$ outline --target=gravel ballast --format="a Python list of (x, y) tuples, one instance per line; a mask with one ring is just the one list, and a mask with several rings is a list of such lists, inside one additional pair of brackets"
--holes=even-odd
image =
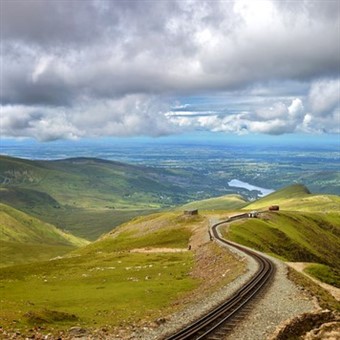
[(313, 301), (291, 281), (287, 277), (287, 266), (279, 260), (271, 258), (276, 266), (276, 274), (274, 279), (262, 298), (258, 300), (252, 305), (252, 309), (245, 317), (226, 338), (242, 340), (261, 340), (269, 338), (272, 333), (285, 321), (294, 317), (300, 314), (310, 312), (314, 310), (316, 306), (314, 301)]

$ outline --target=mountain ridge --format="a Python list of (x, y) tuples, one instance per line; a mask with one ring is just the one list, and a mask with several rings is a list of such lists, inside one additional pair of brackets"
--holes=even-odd
[(280, 209), (288, 210), (303, 211), (339, 211), (340, 207), (340, 196), (336, 195), (318, 194), (312, 194), (307, 187), (301, 184), (294, 184), (280, 189), (269, 195), (250, 203), (243, 207), (243, 209), (250, 210), (255, 210), (267, 209), (271, 205), (279, 205)]

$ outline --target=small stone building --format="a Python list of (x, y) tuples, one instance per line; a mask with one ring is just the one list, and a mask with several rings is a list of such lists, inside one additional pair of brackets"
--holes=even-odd
[(251, 218), (257, 218), (259, 216), (259, 212), (257, 211), (252, 211), (248, 213), (248, 217)]

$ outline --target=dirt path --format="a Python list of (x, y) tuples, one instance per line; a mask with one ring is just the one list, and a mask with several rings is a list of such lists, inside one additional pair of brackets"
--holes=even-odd
[(172, 253), (185, 252), (189, 250), (185, 248), (138, 248), (130, 250), (130, 252), (135, 253)]
[(303, 274), (325, 289), (338, 301), (340, 301), (340, 289), (330, 285), (322, 282), (311, 276), (303, 271), (310, 263), (298, 262), (286, 262), (286, 264), (294, 269), (299, 272)]

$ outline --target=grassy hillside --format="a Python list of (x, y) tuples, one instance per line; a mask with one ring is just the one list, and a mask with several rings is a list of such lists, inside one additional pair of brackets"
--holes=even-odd
[(1, 251), (0, 266), (16, 264), (48, 259), (55, 256), (62, 255), (88, 243), (84, 240), (63, 232), (57, 228), (4, 204), (0, 204), (0, 245)]
[[(136, 218), (132, 221), (119, 227), (99, 240), (61, 259), (29, 265), (0, 268), (0, 281), (2, 306), (0, 313), (3, 329), (12, 329), (15, 320), (15, 329), (28, 336), (34, 326), (42, 326), (46, 333), (55, 333), (62, 329), (66, 330), (76, 325), (89, 329), (106, 328), (109, 333), (117, 334), (114, 327), (133, 325), (140, 329), (148, 322), (152, 322), (160, 317), (164, 317), (164, 313), (174, 311), (199, 298), (197, 291), (208, 281), (205, 277), (195, 275), (194, 272), (211, 276), (213, 267), (211, 257), (216, 263), (218, 279), (224, 284), (234, 279), (243, 269), (243, 265), (234, 256), (223, 251), (207, 238), (202, 239), (195, 249), (188, 251), (188, 245), (193, 239), (207, 234), (208, 219), (201, 216), (187, 218), (175, 212)], [(210, 271), (201, 272), (202, 260), (207, 261)], [(221, 266), (230, 273), (223, 278), (220, 274)], [(215, 286), (209, 282), (209, 287), (202, 288), (202, 293)], [(145, 253), (145, 249), (156, 251)], [(210, 257), (206, 259), (208, 253)]]
[(186, 201), (190, 195), (181, 186), (181, 176), (166, 171), (89, 158), (80, 158), (57, 161), (31, 161), (4, 156), (0, 156), (0, 202), (10, 205), (47, 222), (51, 223), (78, 236), (93, 240), (106, 233), (116, 226), (136, 216), (145, 214), (160, 208), (176, 204), (181, 201)]
[(238, 195), (224, 195), (226, 196), (217, 197), (198, 201), (192, 202), (184, 205), (179, 209), (184, 210), (196, 209), (205, 210), (228, 210), (239, 209), (243, 207), (247, 203), (244, 198)]
[[(307, 262), (323, 264), (332, 273), (338, 287), (340, 284), (339, 280), (340, 268), (340, 213), (335, 213), (281, 212), (271, 213), (263, 213), (260, 218), (243, 220), (231, 224), (229, 230), (226, 234), (228, 238), (234, 241), (278, 257), (286, 261), (299, 262)], [(327, 281), (326, 277), (323, 281)]]
[(277, 204), (284, 210), (298, 211), (323, 212), (327, 211), (332, 212), (337, 212), (340, 208), (340, 196), (332, 195), (312, 195), (305, 186), (296, 184), (277, 191), (263, 198), (249, 204), (244, 207), (244, 209), (251, 210), (260, 210), (264, 209), (267, 210), (270, 205)]
[[(306, 268), (306, 272), (327, 283), (340, 287), (340, 197), (333, 195), (314, 195), (303, 185), (295, 184), (277, 191), (246, 206), (242, 209), (265, 211), (256, 219), (247, 219), (232, 223), (226, 235), (231, 240), (279, 257), (283, 260), (295, 262), (308, 262), (312, 264)], [(268, 207), (272, 205), (280, 205), (280, 212), (268, 212)]]

